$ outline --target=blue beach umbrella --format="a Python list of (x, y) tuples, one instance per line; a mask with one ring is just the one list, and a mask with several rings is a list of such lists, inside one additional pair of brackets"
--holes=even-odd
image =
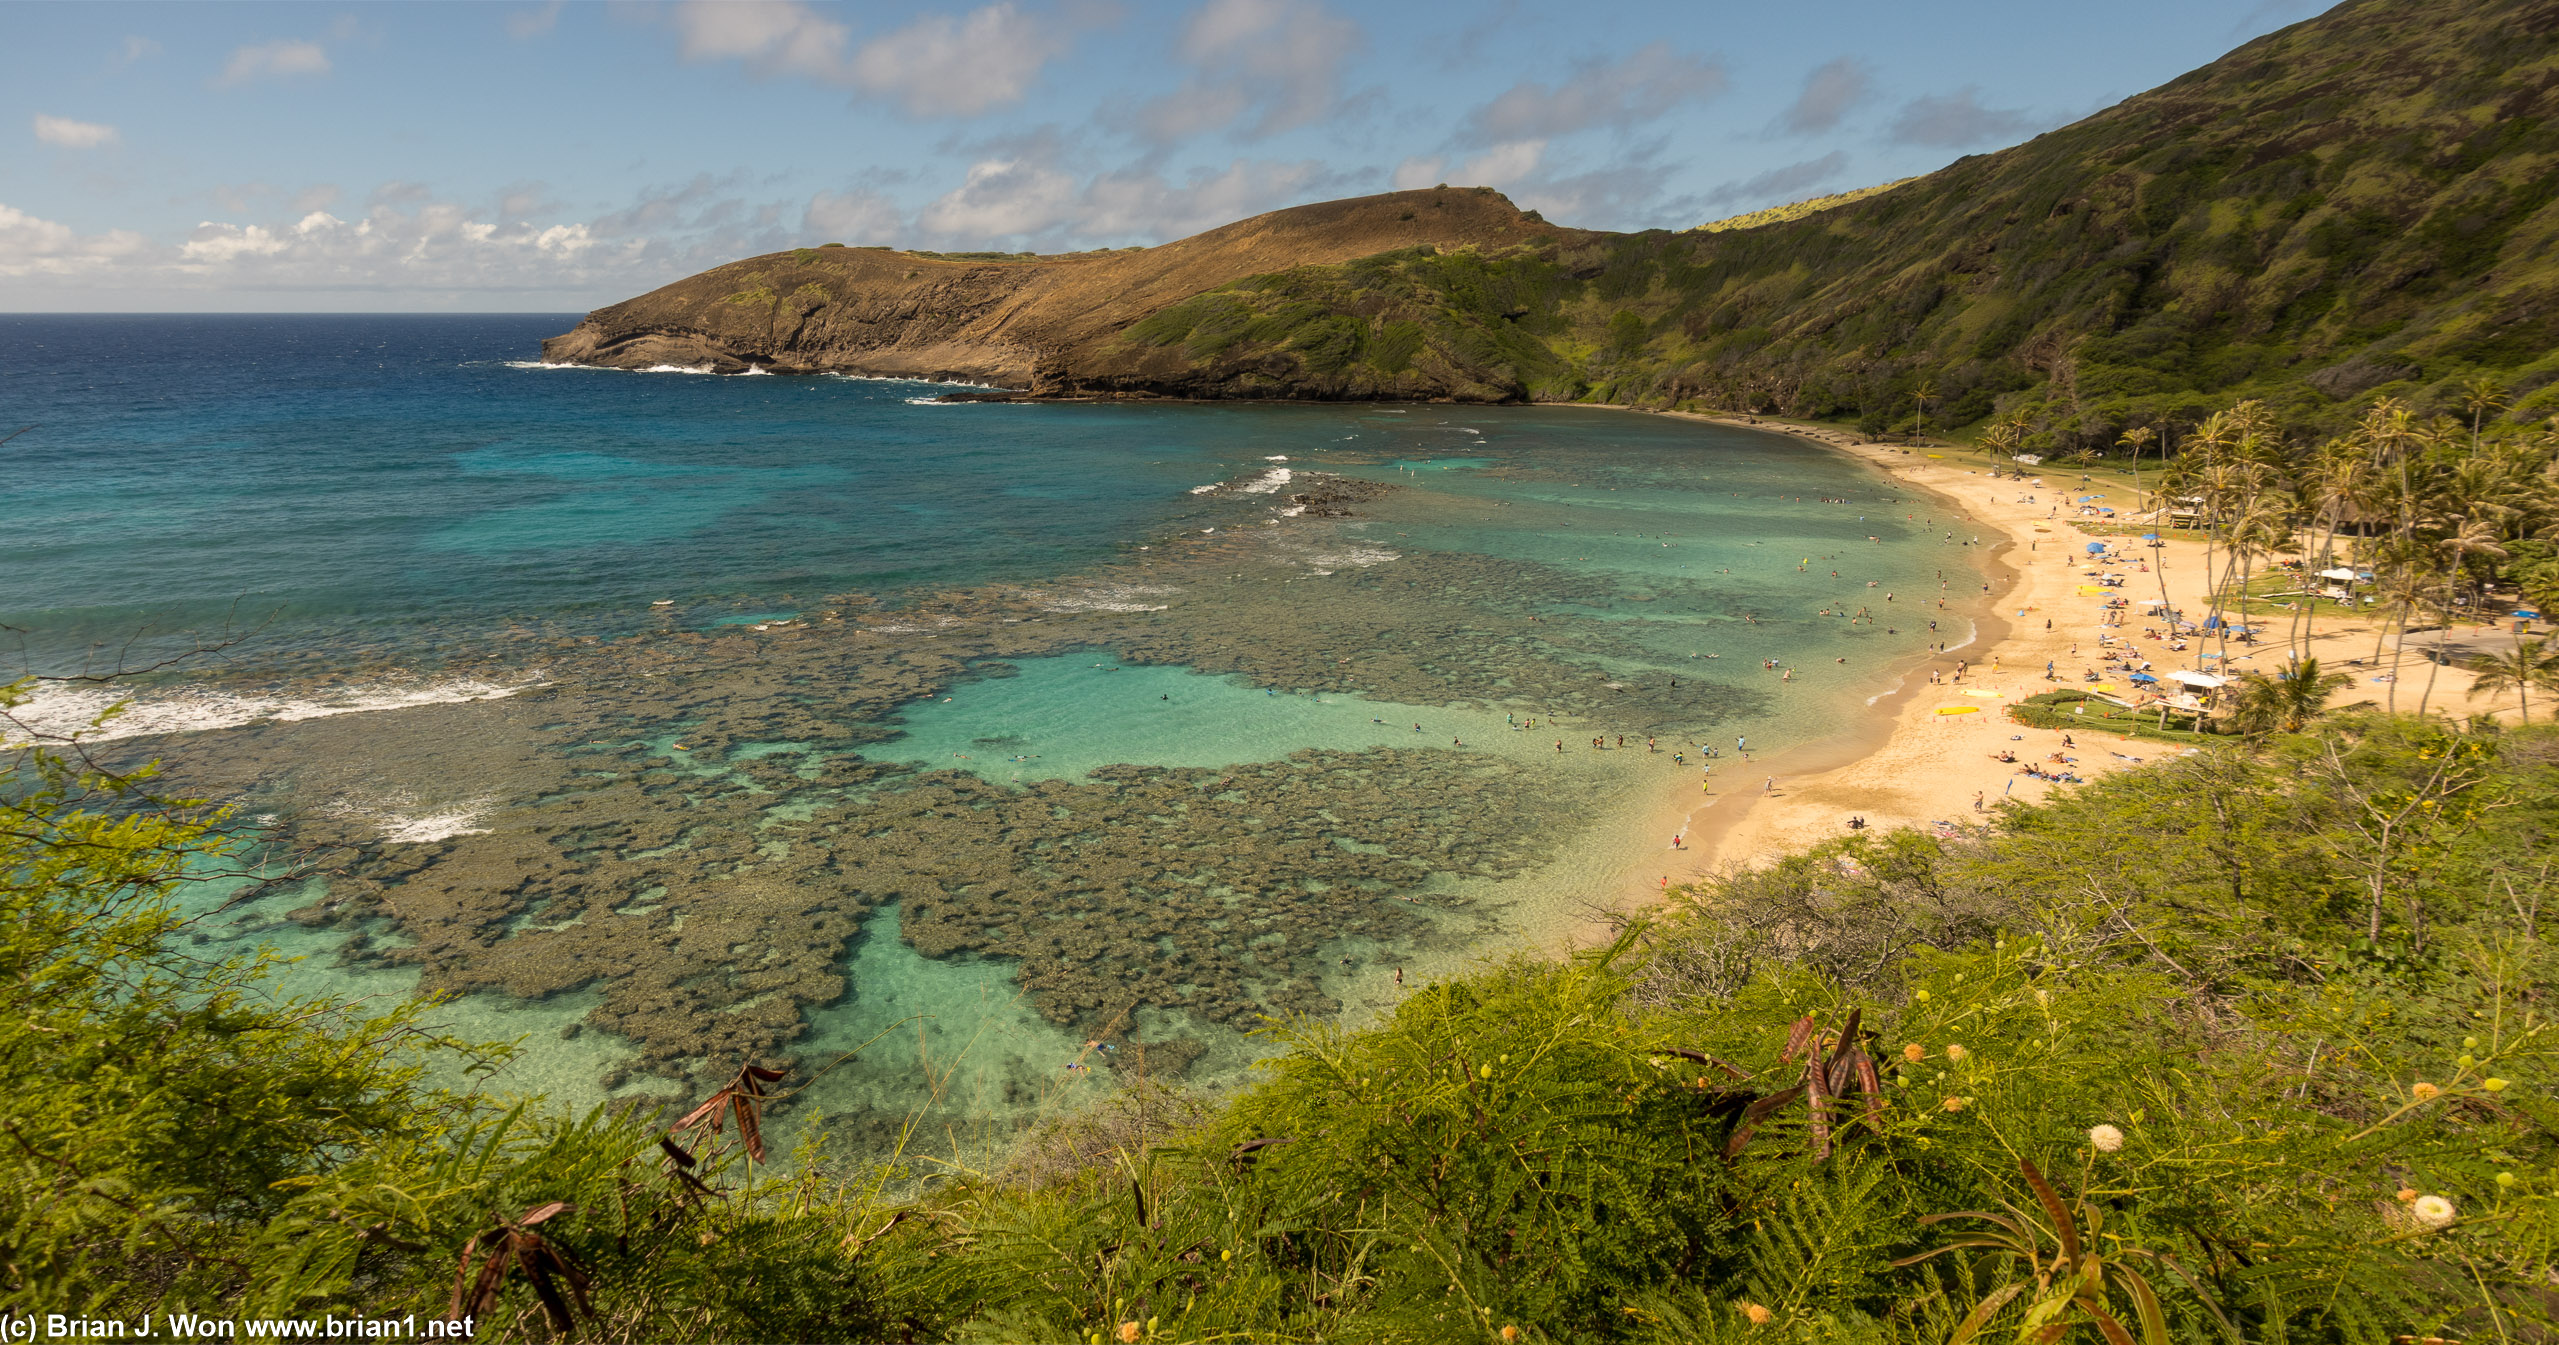
[(2106, 544), (2102, 542), (2091, 542), (2086, 544), (2086, 549), (2089, 554), (2095, 554), (2103, 552), (2106, 548)]
[(2136, 683), (2149, 684), (2154, 684), (2159, 680), (2154, 676), (2147, 673), (2134, 673), (2128, 679)]

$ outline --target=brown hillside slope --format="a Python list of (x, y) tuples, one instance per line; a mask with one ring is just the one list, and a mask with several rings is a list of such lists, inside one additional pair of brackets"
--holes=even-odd
[(575, 330), (544, 342), (544, 359), (629, 368), (668, 364), (741, 372), (751, 365), (781, 373), (834, 372), (972, 380), (1038, 390), (1043, 370), (1071, 366), (1087, 377), (1141, 383), (1193, 373), (1178, 353), (1118, 341), (1120, 330), (1169, 304), (1250, 276), (1424, 245), (1447, 247), (1550, 242), (1581, 233), (1546, 225), (1488, 189), (1440, 189), (1393, 193), (1282, 209), (1154, 248), (1024, 260), (945, 259), (877, 248), (826, 247), (771, 254), (731, 263), (592, 313)]

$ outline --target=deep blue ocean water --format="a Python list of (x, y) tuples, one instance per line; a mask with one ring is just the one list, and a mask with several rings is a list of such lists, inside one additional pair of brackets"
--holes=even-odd
[(214, 629), (227, 619), (277, 617), (271, 637), (392, 639), (423, 622), (625, 612), (659, 598), (850, 588), (899, 591), (1053, 573), (1106, 554), (1185, 504), (1184, 489), (1245, 466), (1269, 411), (983, 407), (911, 406), (942, 389), (903, 381), (719, 377), (526, 367), (578, 314), (478, 316), (0, 316), (0, 417), (31, 430), (9, 444), (0, 486), (11, 580), (0, 595), (0, 621), (33, 632), (35, 659), (50, 666), (96, 640), (118, 641), (139, 627)]

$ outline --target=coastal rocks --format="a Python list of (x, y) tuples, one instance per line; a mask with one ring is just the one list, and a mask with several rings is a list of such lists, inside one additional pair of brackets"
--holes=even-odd
[(1399, 488), (1394, 484), (1369, 481), (1326, 473), (1309, 474), (1313, 483), (1309, 489), (1289, 496), (1291, 502), (1303, 508), (1305, 515), (1322, 518), (1354, 517), (1352, 505), (1377, 499)]

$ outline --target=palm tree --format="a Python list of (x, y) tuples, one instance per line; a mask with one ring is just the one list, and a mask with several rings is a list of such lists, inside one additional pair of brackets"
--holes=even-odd
[(2140, 471), (2140, 459), (2142, 451), (2156, 437), (2156, 431), (2146, 426), (2137, 426), (2125, 430), (2117, 441), (2119, 445), (2129, 448), (2131, 453), (2136, 503), (2142, 499)]
[(2529, 691), (2535, 689), (2559, 692), (2559, 649), (2546, 639), (2519, 639), (2509, 653), (2476, 655), (2466, 666), (2476, 675), (2471, 694), (2493, 696), (2510, 689), (2519, 692), (2519, 715), (2523, 723), (2529, 723)]
[(2229, 713), (2235, 727), (2252, 737), (2271, 732), (2296, 733), (2323, 712), (2335, 692), (2351, 684), (2354, 679), (2348, 674), (2322, 672), (2316, 657), (2293, 662), (2284, 671), (2272, 674), (2252, 672), (2244, 674)]
[(1914, 392), (1914, 397), (1917, 404), (1917, 435), (1922, 444), (1925, 445), (1925, 415), (1927, 403), (1937, 397), (1937, 390), (1932, 380), (1923, 379)]
[(1983, 431), (1982, 439), (1995, 456), (2013, 459), (2017, 449), (2022, 445), (2025, 435), (2022, 425), (2013, 418), (1994, 422)]
[(2425, 690), (2420, 699), (2418, 714), (2424, 714), (2440, 668), (2450, 661), (2445, 652), (2456, 610), (2460, 581), (2478, 559), (2504, 560), (2509, 554), (2499, 542), (2499, 532), (2488, 519), (2476, 517), (2460, 520), (2457, 531), (2435, 543), (2442, 560), (2442, 581), (2438, 593), (2441, 622)]
[(2506, 389), (2493, 378), (2478, 377), (2463, 384), (2463, 405), (2471, 414), (2471, 431), (2472, 447), (2475, 453), (2479, 445), (2484, 415), (2489, 412), (2503, 409), (2506, 404)]

